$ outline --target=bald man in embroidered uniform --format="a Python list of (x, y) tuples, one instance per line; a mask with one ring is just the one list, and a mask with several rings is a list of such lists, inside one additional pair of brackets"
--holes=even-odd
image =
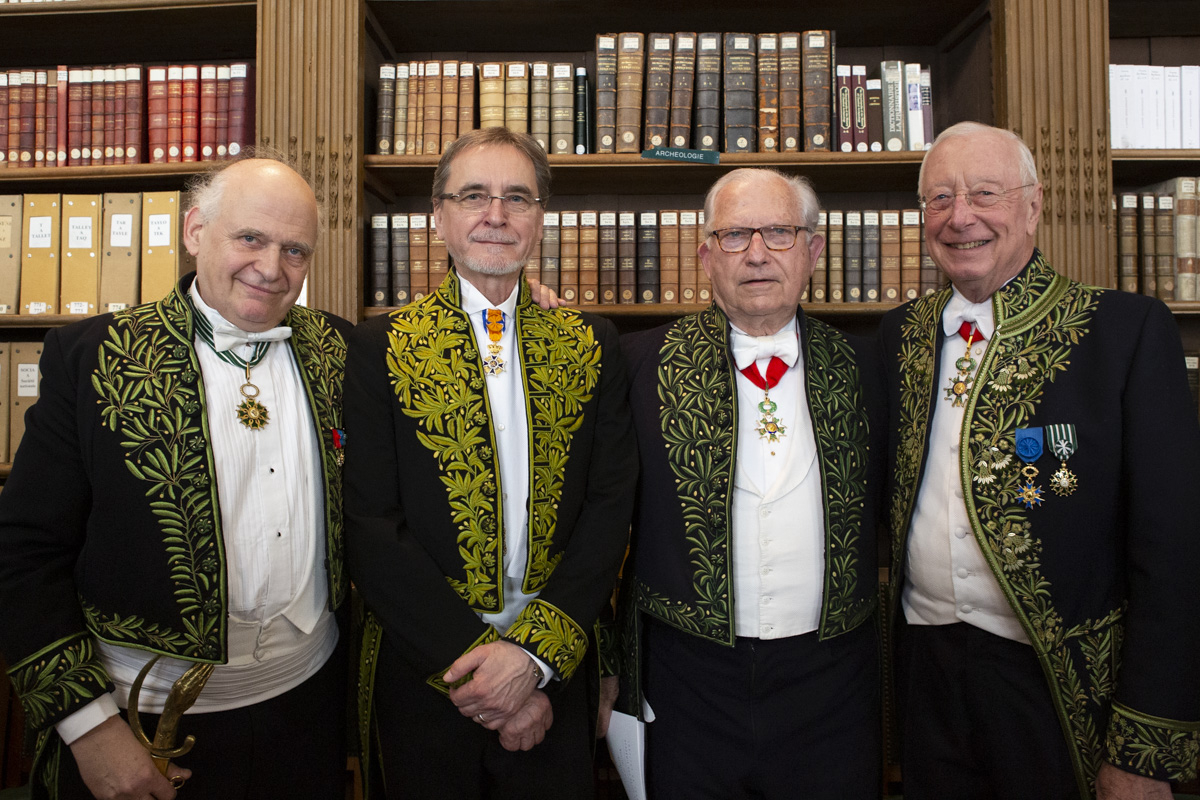
[(1087, 286), (1058, 275), (1035, 245), (1043, 195), (1032, 153), (1016, 134), (976, 123), (961, 123), (943, 131), (924, 158), (919, 183), (928, 249), (954, 286), (887, 313), (880, 327), (890, 391), (892, 464), (893, 607), (899, 648), (897, 697), (903, 713), (903, 777), (905, 798), (1171, 798), (1168, 781), (1193, 778), (1200, 746), (1200, 530), (1192, 500), (1200, 467), (1200, 428), (1186, 382), (1180, 336), (1165, 304), (1148, 297)]
[(705, 238), (698, 253), (713, 286), (713, 306), (660, 328), (624, 337), (631, 378), (631, 402), (642, 465), (631, 547), (619, 603), (620, 711), (642, 717), (645, 699), (655, 717), (647, 726), (647, 785), (652, 798), (877, 798), (880, 730), (875, 612), (877, 577), (876, 504), (881, 496), (884, 419), (881, 366), (873, 343), (843, 333), (803, 313), (798, 304), (825, 240), (815, 232), (819, 202), (806, 180), (763, 169), (738, 169), (715, 182), (705, 201)]
[(469, 132), (445, 150), (435, 174), (432, 199), (436, 224), (446, 241), (453, 268), (441, 286), (422, 301), (361, 324), (351, 336), (345, 409), (348, 429), (346, 521), (350, 572), (369, 612), (364, 635), (359, 712), (369, 796), (416, 798), (586, 798), (592, 796), (592, 721), (588, 710), (589, 676), (596, 674), (593, 626), (611, 594), (626, 544), (637, 462), (626, 398), (626, 378), (614, 327), (604, 319), (569, 309), (546, 311), (533, 303), (520, 271), (541, 233), (549, 182), (548, 158), (532, 138), (499, 127)]
[[(26, 431), (0, 501), (0, 640), (29, 725), (38, 734), (33, 776), (34, 795), (64, 798), (173, 798), (185, 779), (189, 798), (269, 797), (332, 798), (344, 791), (346, 646), (335, 614), (348, 593), (341, 555), (341, 388), (347, 321), (294, 304), (311, 264), (319, 233), (319, 207), (305, 179), (281, 161), (254, 157), (205, 176), (195, 188), (181, 230), (198, 266), (164, 299), (50, 330), (41, 361), (41, 397), (26, 415)], [(124, 719), (132, 683), (157, 655), (140, 691), (140, 720), (151, 739), (173, 683), (197, 663), (216, 665), (190, 712), (179, 723), (179, 737), (195, 735), (195, 747), (160, 774)]]

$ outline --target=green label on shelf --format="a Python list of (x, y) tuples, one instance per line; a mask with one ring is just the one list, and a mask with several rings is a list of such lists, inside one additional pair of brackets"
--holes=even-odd
[(719, 152), (713, 151), (692, 149), (659, 147), (645, 150), (641, 154), (641, 158), (677, 161), (694, 163), (719, 164)]

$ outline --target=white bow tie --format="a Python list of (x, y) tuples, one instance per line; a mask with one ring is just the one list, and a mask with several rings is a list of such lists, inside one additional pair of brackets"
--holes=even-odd
[(220, 352), (227, 351), (239, 345), (286, 340), (292, 335), (292, 328), (287, 326), (279, 326), (263, 332), (247, 332), (225, 322), (218, 322), (213, 330), (213, 347), (215, 351)]
[(994, 331), (994, 322), (990, 298), (982, 303), (972, 303), (955, 290), (944, 311), (942, 319), (944, 332), (948, 336), (958, 335), (963, 322), (975, 324), (977, 329), (985, 339), (990, 339)]
[(776, 356), (786, 363), (789, 368), (795, 365), (798, 358), (798, 344), (796, 332), (788, 327), (772, 335), (757, 337), (734, 330), (731, 339), (733, 353), (736, 366), (740, 370), (760, 360)]

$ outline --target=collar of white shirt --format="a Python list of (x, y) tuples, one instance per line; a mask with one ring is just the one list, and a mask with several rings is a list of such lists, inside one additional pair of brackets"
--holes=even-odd
[(952, 296), (943, 312), (942, 319), (944, 333), (948, 336), (957, 335), (963, 322), (973, 323), (985, 339), (991, 339), (995, 326), (991, 297), (980, 303), (973, 303), (960, 293), (958, 289), (954, 287)]
[(511, 320), (514, 313), (519, 295), (520, 285), (519, 281), (505, 300), (498, 306), (491, 303), (471, 282), (460, 275), (461, 306), (464, 312), (470, 315), (489, 309), (497, 308), (505, 313), (507, 319)]

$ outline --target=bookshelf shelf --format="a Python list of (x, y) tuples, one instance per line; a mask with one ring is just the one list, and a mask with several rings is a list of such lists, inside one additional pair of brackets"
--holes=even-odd
[(80, 166), (0, 169), (0, 193), (17, 193), (17, 188), (24, 192), (59, 191), (64, 187), (82, 186), (95, 187), (103, 191), (114, 191), (132, 189), (147, 191), (178, 188), (188, 177), (205, 172), (213, 162), (190, 162), (186, 163)]
[[(708, 306), (701, 304), (674, 304), (652, 303), (647, 304), (597, 305), (575, 306), (581, 310), (613, 318), (657, 318), (668, 319), (700, 311)], [(894, 308), (898, 304), (880, 303), (804, 303), (803, 307), (806, 313), (823, 318), (854, 318), (870, 320), (880, 317), (886, 312)], [(393, 308), (367, 307), (363, 314), (367, 318), (383, 315), (397, 310)], [(1200, 315), (1200, 303), (1195, 303), (1196, 307), (1196, 313)]]
[(1166, 161), (1172, 162), (1200, 161), (1200, 150), (1194, 149), (1114, 149), (1111, 154), (1114, 162)]
[(47, 329), (59, 327), (87, 318), (93, 315), (68, 315), (9, 314), (0, 316), (0, 329)]

